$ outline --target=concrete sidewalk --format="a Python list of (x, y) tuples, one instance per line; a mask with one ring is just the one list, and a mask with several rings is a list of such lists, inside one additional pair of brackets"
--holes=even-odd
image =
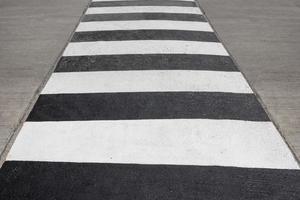
[[(277, 0), (264, 0), (252, 2), (244, 0), (199, 0), (207, 15), (228, 48), (251, 84), (258, 93), (290, 145), (300, 158), (300, 138), (298, 121), (300, 121), (300, 70), (299, 66), (300, 60), (300, 7), (295, 0), (288, 0), (284, 2)], [(4, 150), (13, 134), (20, 125), (24, 115), (28, 114), (28, 110), (35, 100), (38, 89), (47, 78), (47, 74), (52, 68), (60, 52), (66, 43), (69, 36), (76, 25), (88, 1), (74, 0), (50, 0), (46, 1), (30, 0), (14, 2), (6, 0), (0, 0), (0, 109), (0, 153)], [(6, 154), (2, 154), (2, 160)]]

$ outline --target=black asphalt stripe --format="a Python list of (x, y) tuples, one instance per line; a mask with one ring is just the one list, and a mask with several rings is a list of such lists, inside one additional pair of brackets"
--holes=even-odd
[(112, 41), (133, 40), (175, 40), (196, 41), (215, 42), (219, 42), (216, 36), (213, 32), (192, 31), (172, 30), (122, 30), (118, 31), (99, 31), (79, 32), (75, 32), (71, 41), (72, 42), (76, 42), (99, 41)]
[(60, 61), (56, 67), (55, 72), (64, 72), (87, 71), (102, 71), (125, 70), (207, 70), (230, 71), (238, 71), (232, 60), (229, 56), (203, 55), (174, 54), (145, 54), (143, 55), (111, 55), (89, 56), (79, 56), (61, 57)]
[(192, 7), (197, 7), (196, 3), (195, 2), (183, 1), (177, 1), (163, 0), (165, 1), (159, 0), (154, 0), (150, 1), (144, 0), (139, 0), (137, 1), (114, 1), (96, 2), (92, 2), (90, 5), (90, 7), (105, 7), (124, 6), (173, 6)]
[(84, 120), (122, 120), (145, 119), (186, 119), (190, 118), (219, 119), (230, 119), (256, 121), (268, 121), (269, 119), (254, 95), (250, 94), (221, 93), (207, 92), (138, 92), (136, 93), (103, 93), (81, 94), (53, 94), (41, 95), (37, 101), (27, 120), (30, 121), (77, 121)]
[(85, 200), (97, 200), (101, 199), (118, 200), (130, 199), (152, 200), (156, 199), (169, 200), (194, 200), (198, 199), (209, 200), (272, 200), (276, 199), (289, 200), (299, 200), (300, 194), (300, 170), (292, 170), (256, 169), (228, 167), (200, 166), (152, 165), (118, 164), (77, 163), (41, 162), (20, 162), (11, 161), (5, 162), (0, 172), (0, 199), (7, 200), (23, 200), (27, 199), (60, 200), (66, 199)]
[(166, 13), (127, 13), (123, 14), (96, 14), (84, 15), (82, 22), (97, 21), (116, 21), (137, 20), (165, 20), (184, 21), (198, 21), (205, 22), (207, 21), (203, 15), (193, 14), (186, 14)]

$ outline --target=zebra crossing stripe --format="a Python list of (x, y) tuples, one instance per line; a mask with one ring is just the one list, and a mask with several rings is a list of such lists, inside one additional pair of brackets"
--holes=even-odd
[(99, 93), (122, 92), (166, 92), (171, 91), (214, 92), (248, 93), (252, 93), (252, 91), (243, 77), (240, 72), (223, 72), (174, 70), (160, 70), (142, 71), (123, 71), (89, 72), (59, 73), (54, 73), (43, 90), (41, 94), (57, 94), (78, 93), (76, 94), (85, 93)]
[(140, 40), (136, 41), (108, 41), (86, 42), (73, 42), (69, 43), (64, 52), (62, 56), (81, 56), (88, 55), (86, 56), (95, 55), (102, 55), (139, 54), (194, 54), (215, 55), (228, 56), (228, 53), (225, 49), (221, 43), (210, 42), (190, 41), (159, 40)]
[(22, 133), (9, 153), (8, 160), (19, 161), (75, 162), (88, 163), (124, 163), (188, 165), (228, 166), (270, 168), (275, 168), (296, 169), (297, 165), (285, 144), (271, 122), (252, 122), (229, 120), (185, 119), (177, 120), (138, 120), (104, 121), (48, 122), (25, 122)]
[(83, 16), (82, 22), (99, 21), (115, 21), (142, 20), (167, 20), (171, 22), (172, 21), (196, 21), (205, 22), (207, 21), (203, 15), (195, 14), (191, 14), (171, 13), (128, 13), (122, 14), (114, 13), (112, 14), (88, 14)]
[(86, 14), (102, 14), (121, 13), (172, 13), (191, 14), (202, 14), (202, 13), (198, 7), (187, 7), (173, 6), (169, 7), (165, 6), (124, 6), (122, 7), (91, 7), (87, 9)]
[(173, 30), (192, 31), (196, 31), (213, 32), (213, 31), (210, 25), (206, 22), (184, 21), (178, 21), (158, 20), (138, 20), (134, 21), (109, 21), (87, 22), (81, 22), (78, 26), (76, 30), (76, 32), (94, 31), (107, 31), (128, 30)]
[(163, 0), (165, 1), (157, 0), (151, 0), (153, 1), (145, 0), (141, 0), (137, 1), (119, 1), (115, 2), (115, 1), (96, 2), (92, 2), (90, 5), (90, 7), (101, 7), (124, 6), (175, 6), (192, 7), (196, 7), (196, 3), (191, 1), (175, 1)]
[(62, 56), (54, 72), (68, 72), (91, 71), (100, 71), (133, 70), (199, 70), (222, 71), (237, 71), (237, 69), (231, 58), (227, 56), (205, 55), (197, 54), (134, 54), (130, 55), (108, 55), (86, 56)]
[[(92, 0), (92, 2), (120, 2), (127, 1), (131, 1), (136, 2), (141, 0)], [(191, 2), (195, 2), (195, 0), (166, 0), (169, 1), (184, 1)], [(154, 1), (152, 0), (146, 0), (149, 1)]]

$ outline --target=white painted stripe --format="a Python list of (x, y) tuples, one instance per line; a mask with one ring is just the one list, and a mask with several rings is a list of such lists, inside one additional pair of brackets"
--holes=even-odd
[(87, 22), (83, 22), (79, 24), (76, 30), (76, 32), (90, 31), (102, 31), (123, 30), (179, 30), (194, 31), (198, 31), (213, 32), (212, 28), (211, 27), (208, 22), (185, 21), (180, 21), (160, 20), (138, 20), (134, 21), (107, 21)]
[[(122, 1), (140, 1), (138, 0), (92, 0), (92, 2), (107, 2)], [(194, 2), (194, 0), (169, 0), (172, 1), (189, 1)]]
[(155, 70), (151, 71), (145, 70), (147, 71), (113, 71), (91, 72), (54, 73), (53, 74), (41, 94), (53, 94), (76, 93), (90, 93), (123, 92), (158, 92), (171, 91), (216, 92), (248, 93), (252, 93), (252, 91), (243, 77), (240, 72), (224, 72), (210, 71), (160, 70)]
[(123, 6), (121, 7), (91, 7), (87, 9), (86, 14), (104, 14), (119, 13), (117, 14), (124, 13), (172, 13), (191, 14), (202, 14), (202, 13), (198, 7), (189, 7), (169, 6)]
[(108, 41), (86, 42), (79, 42), (69, 43), (64, 52), (62, 56), (73, 56), (96, 55), (110, 55), (133, 54), (198, 54), (215, 55), (219, 55), (228, 56), (228, 53), (225, 49), (221, 43), (210, 42), (190, 41), (159, 40), (139, 40), (137, 41)]
[(290, 151), (275, 128), (272, 122), (253, 122), (229, 120), (183, 119), (176, 120), (132, 120), (110, 121), (85, 121), (63, 122), (26, 122), (21, 131), (8, 156), (8, 160), (25, 161), (75, 162), (118, 163), (159, 164), (198, 165), (209, 165), (247, 167), (300, 169), (297, 164)]

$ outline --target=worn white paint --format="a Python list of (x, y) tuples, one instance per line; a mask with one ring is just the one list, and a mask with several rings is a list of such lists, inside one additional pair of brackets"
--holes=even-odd
[(143, 70), (139, 71), (117, 71), (83, 72), (61, 73), (53, 73), (50, 79), (43, 90), (42, 94), (80, 93), (94, 93), (117, 92), (159, 92), (178, 91), (213, 92), (251, 93), (252, 91), (240, 72), (227, 72), (209, 71), (175, 70)]
[(196, 54), (215, 55), (219, 55), (228, 56), (228, 53), (225, 49), (221, 43), (211, 42), (189, 41), (163, 40), (139, 40), (137, 41), (107, 41), (85, 42), (73, 42), (69, 43), (64, 52), (62, 56), (73, 56), (96, 55), (109, 55), (132, 54)]
[(267, 168), (276, 168), (299, 169), (297, 164), (290, 151), (271, 122), (255, 122), (231, 120), (185, 119), (179, 119), (175, 120), (129, 120), (107, 121), (41, 122), (26, 122), (23, 127), (19, 135), (8, 156), (8, 160), (23, 161), (77, 162), (114, 163), (162, 164), (189, 165), (208, 165)]
[[(140, 1), (138, 0), (92, 0), (92, 2), (106, 2), (121, 1)], [(187, 1), (194, 2), (194, 0), (170, 0), (173, 1)]]
[(179, 30), (194, 31), (198, 31), (213, 32), (212, 28), (211, 27), (208, 22), (186, 21), (182, 21), (162, 20), (132, 20), (128, 21), (107, 21), (85, 22), (81, 22), (78, 26), (76, 30), (76, 32), (92, 31), (104, 31), (125, 30)]
[(120, 7), (92, 7), (88, 8), (85, 14), (106, 14), (119, 13), (117, 14), (124, 13), (172, 13), (191, 14), (202, 14), (201, 10), (197, 7), (190, 7), (170, 6), (122, 6)]

